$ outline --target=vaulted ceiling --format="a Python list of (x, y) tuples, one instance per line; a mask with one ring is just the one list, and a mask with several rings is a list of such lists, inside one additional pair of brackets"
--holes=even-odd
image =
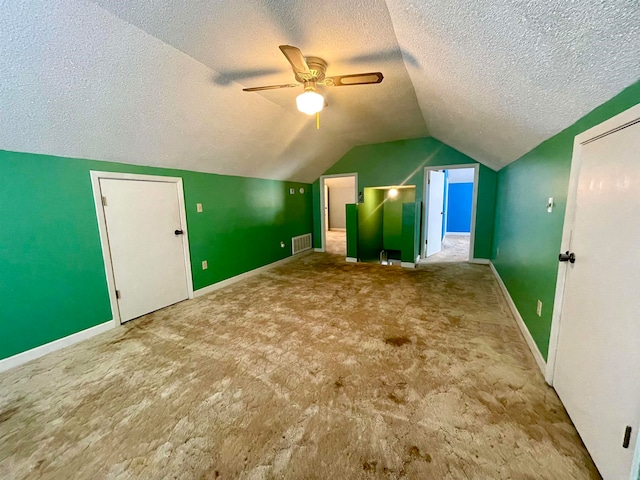
[[(636, 0), (531, 1), (515, 0), (435, 1), (393, 0), (296, 1), (292, 0), (200, 1), (168, 0), (35, 0), (18, 2), (0, 0), (0, 123), (0, 149), (60, 155), (255, 177), (313, 181), (353, 146), (431, 135), (492, 168), (499, 169), (556, 133), (640, 78), (640, 6)], [(303, 88), (246, 93), (244, 87), (293, 82), (292, 70), (278, 49), (279, 44), (297, 45), (305, 55), (323, 57), (328, 63), (328, 75), (382, 71), (386, 79), (379, 85), (321, 88), (330, 106), (321, 113), (321, 129), (316, 131), (314, 119), (296, 111), (295, 97)]]

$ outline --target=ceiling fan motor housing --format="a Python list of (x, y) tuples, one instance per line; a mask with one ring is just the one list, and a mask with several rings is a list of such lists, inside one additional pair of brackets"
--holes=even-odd
[(324, 80), (326, 72), (327, 64), (322, 58), (310, 56), (305, 58), (306, 62), (311, 73), (312, 79), (305, 78), (306, 75), (302, 74), (296, 72), (295, 76), (296, 80), (301, 83), (305, 84), (311, 80), (315, 82), (320, 82)]

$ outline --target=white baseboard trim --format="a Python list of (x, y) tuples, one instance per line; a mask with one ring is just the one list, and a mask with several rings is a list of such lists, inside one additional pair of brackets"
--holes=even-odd
[(346, 232), (346, 228), (330, 228), (329, 231), (335, 231), (342, 232)]
[(358, 259), (354, 257), (346, 257), (346, 262), (353, 263), (357, 263), (358, 261)]
[(257, 268), (237, 275), (194, 291), (194, 298), (207, 294), (242, 280), (288, 262), (299, 257), (312, 253), (312, 249), (309, 249), (299, 253)]
[(401, 267), (405, 268), (409, 268), (414, 269), (416, 268), (416, 264), (412, 262), (401, 262)]
[(470, 232), (451, 232), (447, 231), (445, 234), (445, 236), (447, 235), (464, 236), (470, 236)]
[(322, 248), (313, 248), (314, 252), (319, 253), (323, 253), (326, 251)]
[(479, 258), (473, 258), (469, 260), (469, 263), (478, 264), (482, 264), (487, 265), (491, 264), (491, 263), (489, 259)]
[(534, 340), (524, 322), (522, 317), (504, 283), (492, 262), (489, 262), (490, 267), (499, 285), (522, 334), (531, 351), (536, 362), (546, 380), (546, 363)]
[(87, 339), (116, 327), (115, 321), (111, 320), (78, 332), (31, 349), (17, 354), (7, 358), (0, 360), (0, 373), (41, 357), (47, 354), (61, 349)]

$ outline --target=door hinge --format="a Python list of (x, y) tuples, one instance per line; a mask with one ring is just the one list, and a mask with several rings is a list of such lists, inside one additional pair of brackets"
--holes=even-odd
[(430, 184), (430, 179), (428, 179), (427, 184)]
[(102, 196), (102, 204), (103, 206), (107, 206), (107, 200), (106, 196)]
[(119, 299), (121, 298), (121, 295), (120, 290), (116, 290), (116, 298)]

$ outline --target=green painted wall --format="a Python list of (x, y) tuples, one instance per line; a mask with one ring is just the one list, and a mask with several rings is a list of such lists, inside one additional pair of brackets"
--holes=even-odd
[[(366, 187), (392, 185), (414, 185), (416, 189), (416, 199), (423, 200), (424, 167), (431, 166), (478, 163), (471, 158), (431, 137), (422, 138), (359, 146), (353, 148), (335, 164), (325, 172), (325, 174), (358, 173), (359, 192)], [(478, 258), (491, 258), (494, 223), (496, 172), (480, 164), (478, 200), (478, 210), (475, 239), (474, 256)], [(319, 214), (319, 190), (317, 181), (314, 185), (314, 213), (314, 247), (321, 248)], [(417, 222), (416, 230), (420, 228)]]
[(358, 248), (359, 258), (364, 261), (378, 260), (380, 252), (383, 248), (383, 214), (384, 190), (369, 188), (364, 189), (364, 202), (358, 204)]
[[(509, 291), (523, 319), (545, 359), (547, 358), (558, 265), (557, 256), (560, 251), (574, 138), (578, 134), (635, 105), (640, 101), (640, 81), (636, 83), (582, 118), (570, 127), (546, 141), (498, 173), (496, 216), (494, 235), (493, 262)], [(554, 197), (556, 207), (552, 213), (547, 213), (546, 208), (548, 197)], [(536, 316), (536, 304), (538, 298), (543, 302), (542, 317)]]
[[(307, 184), (227, 176), (40, 155), (0, 151), (0, 216), (4, 223), (0, 240), (0, 358), (7, 357), (112, 319), (110, 308), (89, 171), (96, 170), (182, 177), (184, 185), (194, 290), (291, 255), (291, 236), (310, 232), (312, 228), (312, 192)], [(195, 203), (203, 203), (204, 213), (196, 213)], [(200, 262), (208, 259), (209, 269), (203, 272)], [(290, 186), (296, 189), (295, 195), (288, 194)], [(297, 193), (300, 186), (305, 187), (305, 194)], [(287, 246), (280, 248), (281, 239)]]
[(346, 233), (347, 253), (347, 257), (358, 258), (358, 204), (348, 204), (345, 206), (346, 210)]
[(401, 261), (403, 262), (414, 263), (416, 258), (415, 251), (417, 246), (415, 237), (417, 216), (416, 214), (416, 210), (419, 206), (419, 202), (413, 202), (411, 203), (403, 203), (401, 212), (402, 218), (401, 243)]
[[(388, 195), (388, 190), (384, 190), (385, 194), (385, 199), (383, 207), (383, 221), (382, 225), (383, 231), (383, 248), (386, 250), (403, 250), (403, 228), (405, 228), (403, 222), (403, 203), (415, 203), (415, 189), (398, 189), (398, 194), (396, 198), (390, 198)], [(411, 237), (413, 240), (413, 231)], [(411, 223), (413, 226), (413, 218)], [(410, 250), (413, 251), (413, 246)]]

